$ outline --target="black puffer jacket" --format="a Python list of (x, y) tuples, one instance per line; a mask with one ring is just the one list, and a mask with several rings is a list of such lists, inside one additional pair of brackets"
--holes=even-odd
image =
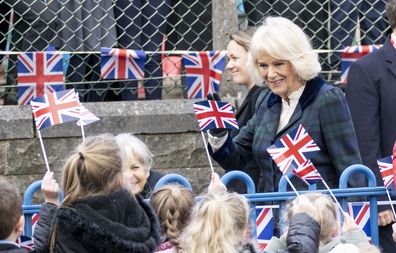
[(44, 203), (40, 213), (40, 218), (36, 227), (35, 234), (35, 248), (37, 252), (42, 253), (48, 252), (49, 244), (48, 238), (52, 224), (56, 224), (56, 237), (55, 252), (71, 252), (86, 253), (90, 252), (101, 253), (109, 252), (120, 253), (126, 252), (147, 253), (153, 252), (156, 247), (160, 242), (160, 226), (157, 218), (150, 206), (144, 202), (140, 197), (134, 198), (126, 191), (119, 191), (106, 196), (100, 196), (90, 197), (76, 202), (70, 207), (65, 207), (59, 208), (56, 212), (56, 207)]

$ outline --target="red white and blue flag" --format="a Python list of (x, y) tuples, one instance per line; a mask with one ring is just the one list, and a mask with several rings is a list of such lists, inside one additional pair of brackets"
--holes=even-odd
[(48, 93), (59, 91), (64, 89), (63, 57), (63, 55), (59, 53), (47, 52), (29, 52), (18, 54), (18, 60), (17, 64), (18, 74), (17, 81), (18, 79), (18, 105), (27, 105), (34, 98), (42, 96)]
[(209, 93), (213, 94), (218, 91), (218, 89), (225, 64), (226, 52), (224, 51), (208, 51), (204, 52), (192, 52), (188, 54), (183, 55), (182, 58), (185, 67), (185, 71), (187, 82), (187, 88), (188, 98), (206, 98)]
[(390, 156), (377, 160), (377, 163), (379, 167), (380, 171), (384, 184), (385, 188), (388, 189), (391, 184), (394, 183), (394, 172), (392, 160), (393, 160), (393, 156)]
[(223, 102), (212, 100), (207, 100), (203, 101), (194, 103), (194, 107), (195, 115), (198, 121), (199, 125), (201, 131), (205, 131), (210, 129), (217, 128), (238, 129), (238, 124), (235, 117), (233, 108), (230, 103)]
[(144, 51), (139, 51), (127, 49), (101, 48), (101, 75), (103, 79), (110, 79), (114, 80), (123, 79), (129, 79), (142, 80), (144, 77), (144, 66), (146, 55)]
[(352, 203), (348, 203), (348, 211), (349, 215), (353, 218), (358, 227), (364, 231), (369, 239), (370, 243), (371, 242), (371, 238), (370, 219), (370, 206), (368, 202), (350, 202)]
[(76, 124), (79, 126), (83, 125), (84, 126), (100, 120), (98, 117), (81, 104), (80, 105), (80, 117), (81, 117), (77, 122)]
[(381, 45), (365, 45), (361, 46), (349, 46), (345, 48), (344, 49), (342, 53), (341, 72), (341, 81), (343, 84), (347, 84), (347, 78), (350, 66), (358, 59), (368, 54), (377, 50), (383, 46)]
[(16, 243), (21, 246), (20, 247), (29, 251), (34, 249), (34, 245), (33, 240), (32, 238), (24, 235), (21, 235), (21, 236), (17, 238)]
[(80, 104), (77, 97), (74, 89), (70, 89), (62, 91), (47, 94), (41, 97), (35, 98), (30, 102), (36, 125), (36, 128), (40, 130), (41, 129), (54, 125), (81, 119), (80, 118)]
[(308, 185), (314, 184), (321, 181), (322, 179), (321, 175), (320, 174), (317, 170), (316, 168), (310, 160), (306, 160), (302, 166), (301, 166), (297, 169), (293, 170), (293, 173), (301, 179)]
[(264, 250), (267, 245), (273, 236), (274, 232), (274, 221), (272, 207), (268, 206), (256, 206), (256, 224), (257, 242), (260, 249), (260, 250)]
[(307, 160), (311, 159), (315, 152), (320, 151), (320, 149), (302, 125), (301, 124), (296, 128), (295, 128), (289, 133), (284, 136), (280, 139), (276, 141), (274, 145), (270, 146), (267, 150), (268, 152), (283, 174), (287, 174), (291, 168), (291, 170), (296, 169), (304, 165)]

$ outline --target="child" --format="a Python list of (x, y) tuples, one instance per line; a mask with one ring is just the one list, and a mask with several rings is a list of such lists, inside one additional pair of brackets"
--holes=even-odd
[[(310, 193), (299, 196), (291, 202), (288, 208), (287, 219), (289, 220), (295, 213), (295, 207), (301, 200), (308, 201), (315, 207), (317, 219), (320, 225), (320, 245), (319, 252), (322, 253), (329, 252), (339, 244), (344, 243), (351, 243), (355, 245), (369, 245), (368, 239), (364, 232), (360, 230), (352, 218), (348, 214), (344, 214), (344, 223), (341, 237), (337, 237), (339, 229), (339, 223), (337, 219), (337, 206), (329, 196), (318, 193)], [(280, 239), (273, 237), (267, 246), (265, 250), (267, 253), (277, 252), (282, 249), (286, 249), (286, 240), (284, 235)]]
[[(149, 253), (153, 251), (159, 243), (159, 224), (155, 214), (149, 205), (143, 202), (141, 198), (136, 198), (124, 188), (131, 189), (127, 185), (123, 171), (123, 166), (119, 148), (112, 135), (101, 135), (87, 138), (73, 153), (66, 162), (62, 176), (62, 187), (64, 198), (58, 210), (54, 204), (44, 203), (40, 212), (40, 217), (35, 232), (35, 247), (38, 252), (48, 252), (48, 246), (51, 252), (77, 252), (81, 253), (94, 252), (115, 252), (120, 253), (124, 252)], [(43, 185), (48, 187), (43, 193), (55, 192), (47, 189), (55, 188), (51, 175), (43, 178)], [(53, 225), (49, 242), (48, 239), (49, 229)], [(55, 220), (50, 218), (55, 216)]]
[(179, 237), (181, 232), (189, 220), (192, 208), (195, 202), (193, 193), (189, 189), (177, 184), (168, 184), (154, 191), (150, 199), (150, 203), (158, 215), (162, 229), (162, 242), (155, 252), (170, 253), (180, 253), (184, 252), (180, 244)]
[(17, 188), (10, 183), (4, 180), (0, 180), (0, 252), (9, 253), (25, 253), (26, 251), (21, 248), (16, 242), (17, 239), (23, 230), (24, 222), (24, 218), (22, 208), (22, 201), (21, 197)]
[(212, 181), (209, 187), (209, 193), (206, 195), (194, 206), (190, 222), (186, 227), (181, 236), (182, 244), (186, 252), (191, 253), (236, 253), (240, 252), (249, 253), (257, 252), (253, 244), (245, 242), (245, 232), (248, 224), (249, 212), (249, 206), (245, 197), (236, 193), (228, 193), (224, 185), (219, 184), (219, 179), (217, 173), (212, 176)]

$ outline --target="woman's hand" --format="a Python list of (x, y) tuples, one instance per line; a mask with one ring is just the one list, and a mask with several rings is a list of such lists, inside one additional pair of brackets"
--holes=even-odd
[(41, 190), (43, 193), (45, 198), (45, 202), (51, 203), (57, 205), (59, 204), (59, 195), (60, 189), (58, 184), (54, 178), (54, 173), (52, 172), (47, 172), (43, 178), (42, 181), (41, 186)]
[(226, 192), (227, 190), (226, 186), (223, 183), (220, 179), (218, 174), (216, 173), (212, 173), (211, 177), (211, 181), (208, 187), (208, 191), (209, 193), (213, 193)]

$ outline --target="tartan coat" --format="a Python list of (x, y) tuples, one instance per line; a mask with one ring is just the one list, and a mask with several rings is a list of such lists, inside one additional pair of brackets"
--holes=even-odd
[[(272, 192), (278, 190), (278, 184), (282, 174), (267, 152), (267, 148), (300, 124), (306, 129), (321, 150), (315, 154), (311, 160), (330, 187), (338, 187), (338, 181), (342, 171), (350, 165), (362, 163), (350, 112), (344, 96), (341, 90), (328, 84), (320, 77), (316, 77), (308, 82), (288, 123), (281, 131), (277, 132), (281, 109), (281, 97), (271, 92), (261, 94), (257, 101), (255, 114), (245, 127), (241, 129), (239, 134), (233, 138), (229, 137), (223, 146), (214, 153), (209, 145), (209, 149), (214, 159), (225, 169), (232, 167), (242, 167), (248, 160), (255, 159), (260, 170), (260, 177), (257, 192)], [(351, 186), (363, 186), (365, 181), (363, 176), (355, 175), (349, 182)], [(300, 180), (296, 180), (294, 185), (299, 188), (302, 184)], [(323, 188), (319, 184), (318, 188)]]

